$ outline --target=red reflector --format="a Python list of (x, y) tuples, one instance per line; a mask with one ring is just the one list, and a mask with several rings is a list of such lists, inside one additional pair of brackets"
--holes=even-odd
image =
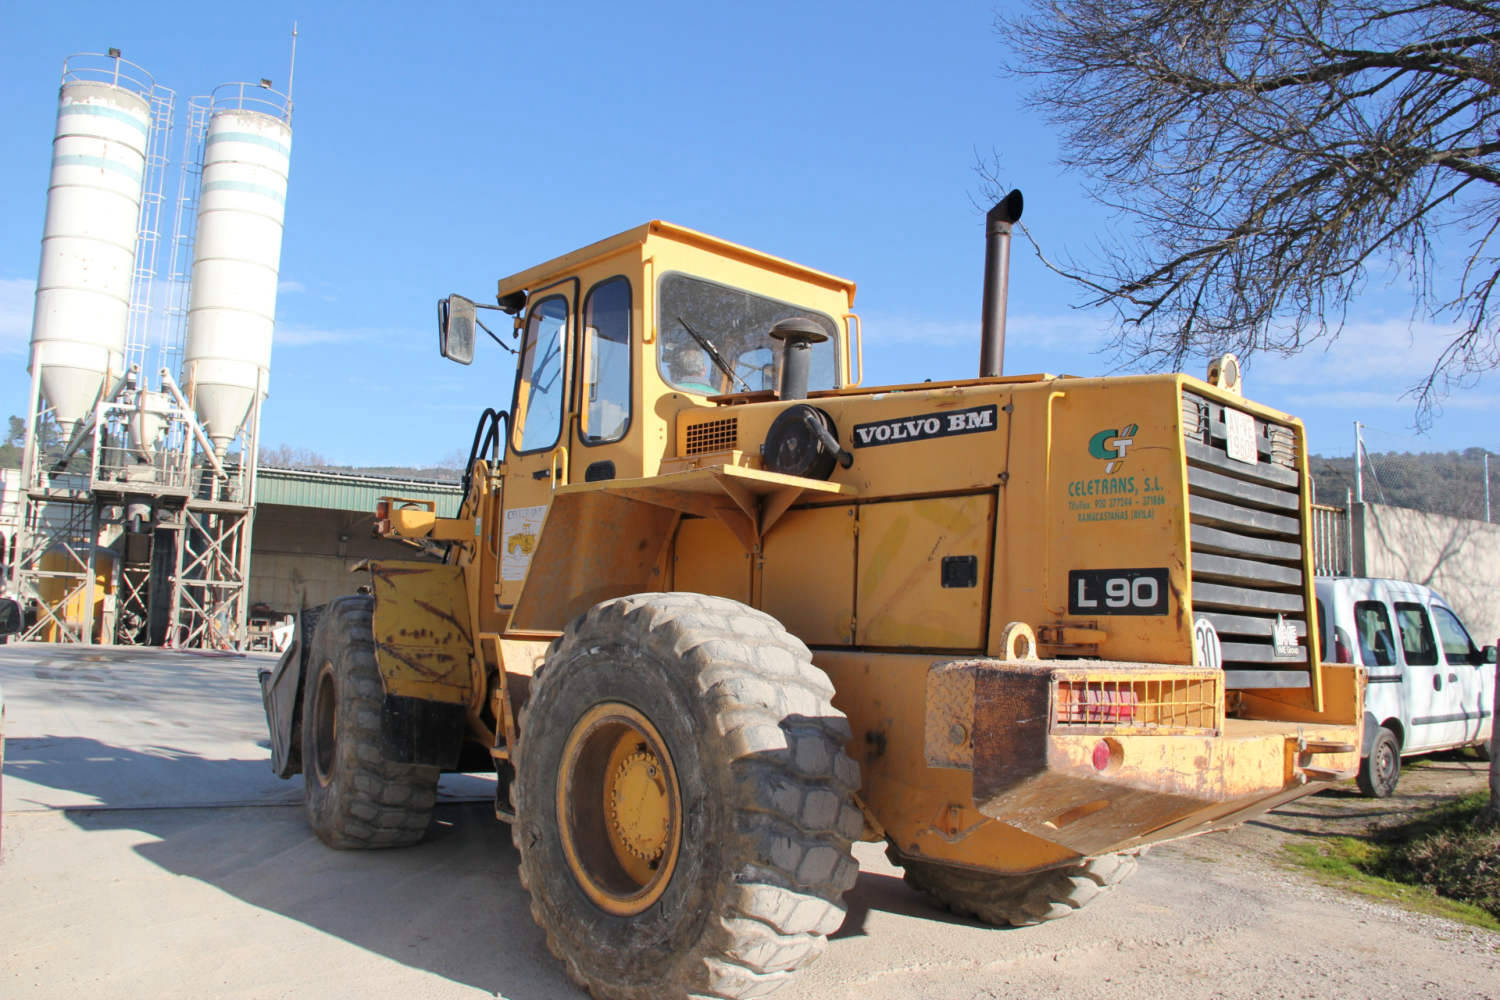
[(1106, 741), (1100, 740), (1093, 749), (1092, 756), (1092, 762), (1096, 769), (1102, 772), (1108, 769), (1111, 763), (1111, 748)]

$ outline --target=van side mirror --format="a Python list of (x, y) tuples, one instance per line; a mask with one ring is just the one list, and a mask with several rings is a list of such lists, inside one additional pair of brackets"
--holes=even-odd
[(1495, 645), (1487, 645), (1481, 650), (1482, 662), (1486, 664), (1495, 664), (1500, 658), (1500, 652)]
[(19, 601), (13, 598), (0, 598), (0, 636), (8, 636), (20, 633), (23, 627), (23, 619)]
[(473, 358), (475, 338), (476, 307), (474, 302), (455, 294), (438, 301), (439, 345), (441, 356), (461, 364), (469, 365)]

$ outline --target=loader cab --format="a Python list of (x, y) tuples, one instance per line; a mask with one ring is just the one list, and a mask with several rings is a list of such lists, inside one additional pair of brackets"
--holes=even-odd
[[(858, 382), (850, 360), (859, 357), (852, 282), (663, 222), (653, 222), (504, 278), (497, 285), (498, 308), (513, 314), (511, 337), (500, 339), (518, 352), (508, 403), (510, 420), (501, 455), (503, 510), (486, 531), (497, 563), (496, 611), (506, 611), (517, 599), (554, 490), (566, 485), (648, 477), (679, 468), (685, 448), (678, 438), (678, 416), (684, 412), (775, 399), (782, 353), (769, 331), (779, 321), (797, 317), (815, 324), (828, 338), (812, 347), (809, 390), (837, 390)], [(467, 313), (440, 310), (443, 354), (463, 363)], [(753, 464), (759, 456), (734, 452), (733, 442), (708, 443), (717, 460)], [(480, 368), (503, 365), (501, 351), (486, 351), (483, 336), (469, 355)], [(486, 400), (499, 410), (504, 401)]]

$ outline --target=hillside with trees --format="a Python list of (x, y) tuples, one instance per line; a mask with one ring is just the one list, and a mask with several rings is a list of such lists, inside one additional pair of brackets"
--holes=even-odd
[[(1459, 452), (1403, 453), (1367, 453), (1364, 469), (1364, 497), (1367, 501), (1480, 520), (1485, 519), (1484, 449), (1472, 447)], [(1310, 462), (1318, 502), (1343, 507), (1355, 486), (1354, 464), (1351, 456), (1329, 457), (1313, 455)], [(1500, 458), (1491, 461), (1491, 498), (1495, 514), (1500, 514)]]

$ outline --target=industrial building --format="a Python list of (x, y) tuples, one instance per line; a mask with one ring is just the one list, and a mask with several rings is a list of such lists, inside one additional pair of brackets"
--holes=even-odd
[(187, 102), (175, 200), (168, 201), (166, 180), (177, 108), (176, 94), (113, 50), (69, 56), (63, 65), (28, 365), (31, 378), (22, 468), (4, 492), (11, 526), (0, 539), (8, 586), (30, 611), (23, 640), (245, 649), (253, 609), (294, 609), (299, 601), (326, 599), (349, 559), (387, 553), (368, 547), (359, 523), (380, 491), (445, 498), (457, 488), (257, 469), (261, 409), (267, 397), (292, 138), (291, 69), (284, 94), (269, 81), (225, 84)]
[[(258, 473), (258, 491), (249, 565), (246, 646), (265, 646), (267, 627), (303, 606), (314, 606), (351, 591), (360, 583), (351, 573), (363, 559), (420, 558), (412, 548), (372, 536), (373, 510), (378, 497), (394, 495), (413, 500), (432, 501), (442, 513), (453, 514), (461, 497), (458, 483), (306, 470), (260, 468)], [(17, 550), (25, 504), (18, 469), (0, 469), (0, 580), (6, 579)], [(131, 645), (131, 631), (121, 632), (117, 580), (101, 573), (94, 617), (94, 641)], [(56, 637), (41, 633), (38, 638), (56, 641)]]

